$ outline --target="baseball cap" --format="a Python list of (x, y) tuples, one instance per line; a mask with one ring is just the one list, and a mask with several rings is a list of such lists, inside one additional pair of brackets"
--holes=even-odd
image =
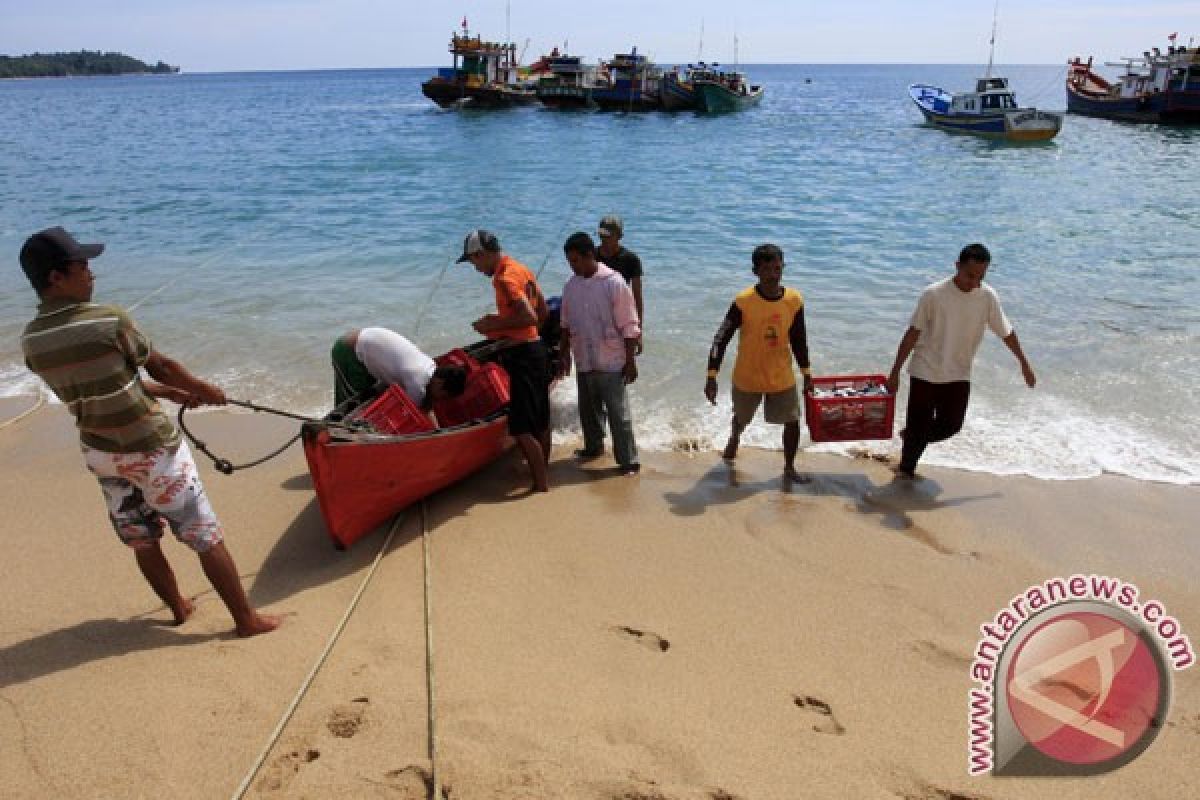
[(456, 263), (461, 263), (467, 261), (469, 257), (483, 251), (498, 252), (500, 247), (497, 237), (490, 232), (482, 229), (475, 229), (468, 233), (464, 240), (462, 255), (458, 258)]
[(81, 244), (69, 233), (61, 227), (55, 226), (34, 234), (27, 239), (20, 252), (20, 261), (25, 274), (35, 288), (45, 285), (46, 278), (50, 272), (63, 267), (70, 262), (88, 260), (99, 256), (103, 251), (105, 246), (101, 243)]
[(598, 227), (598, 233), (600, 236), (611, 235), (621, 236), (623, 232), (623, 224), (621, 218), (615, 215), (606, 215), (601, 220)]

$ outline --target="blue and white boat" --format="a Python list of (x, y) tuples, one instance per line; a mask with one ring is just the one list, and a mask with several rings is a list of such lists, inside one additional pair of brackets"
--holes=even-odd
[(909, 94), (928, 124), (943, 130), (1017, 142), (1044, 141), (1051, 139), (1061, 130), (1063, 114), (1019, 107), (1006, 79), (998, 77), (984, 77), (978, 81), (974, 92), (949, 93), (940, 88), (923, 84), (914, 84), (909, 87)]

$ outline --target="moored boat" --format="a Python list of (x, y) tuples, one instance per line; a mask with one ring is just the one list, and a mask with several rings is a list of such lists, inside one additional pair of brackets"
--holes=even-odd
[(636, 47), (626, 54), (618, 53), (605, 65), (609, 79), (606, 84), (597, 86), (592, 93), (592, 98), (598, 107), (605, 110), (643, 111), (661, 109), (660, 85), (663, 71), (644, 55), (638, 54)]
[(535, 92), (537, 99), (548, 108), (561, 109), (580, 109), (597, 107), (591, 96), (597, 87), (605, 84), (600, 81), (597, 66), (584, 64), (580, 57), (556, 53), (546, 58), (546, 66), (548, 73), (539, 79)]
[(1114, 81), (1108, 80), (1094, 70), (1091, 56), (1085, 63), (1079, 56), (1069, 61), (1065, 85), (1068, 112), (1076, 114), (1141, 123), (1200, 123), (1200, 47), (1177, 47), (1171, 44), (1165, 53), (1156, 47), (1143, 53), (1142, 57), (1127, 57), (1118, 62), (1107, 62), (1106, 66), (1123, 67), (1124, 73)]
[[(343, 550), (396, 515), (402, 509), (431, 494), (453, 484), (497, 459), (512, 444), (507, 432), (507, 383), (501, 389), (495, 377), (499, 368), (477, 368), (469, 374), (467, 400), (452, 401), (453, 407), (435, 411), (447, 426), (434, 429), (431, 423), (416, 432), (393, 434), (347, 426), (340, 415), (305, 424), (302, 430), (303, 446), (326, 530), (338, 548)], [(461, 359), (462, 350), (440, 357), (439, 361)], [(480, 355), (486, 344), (466, 350)]]
[(478, 108), (505, 108), (536, 103), (537, 99), (534, 91), (521, 77), (514, 43), (500, 43), (483, 40), (479, 35), (470, 36), (464, 20), (462, 34), (452, 33), (449, 49), (453, 59), (451, 67), (440, 69), (434, 77), (422, 83), (422, 93), (443, 108), (462, 106)]
[(734, 71), (730, 72), (719, 72), (696, 78), (693, 82), (696, 98), (697, 109), (703, 112), (716, 113), (743, 110), (758, 105), (763, 98), (764, 88), (760, 85), (752, 85), (747, 82), (744, 73)]
[(1006, 79), (999, 77), (984, 77), (978, 81), (974, 92), (949, 93), (938, 87), (915, 83), (909, 87), (909, 94), (928, 124), (946, 131), (1016, 142), (1045, 141), (1053, 138), (1061, 130), (1063, 114), (1019, 107)]
[(687, 110), (699, 110), (698, 100), (695, 90), (695, 81), (709, 78), (716, 75), (717, 64), (709, 65), (702, 61), (695, 64), (688, 64), (686, 68), (677, 67), (664, 73), (660, 85), (660, 96), (663, 109), (668, 111)]

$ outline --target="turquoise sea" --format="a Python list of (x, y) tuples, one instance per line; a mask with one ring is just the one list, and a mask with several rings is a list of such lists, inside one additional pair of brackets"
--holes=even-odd
[[(548, 295), (558, 292), (569, 273), (560, 251), (565, 236), (615, 212), (626, 219), (626, 242), (646, 266), (647, 348), (633, 399), (640, 443), (653, 450), (722, 440), (727, 428), (729, 363), (722, 376), (722, 406), (712, 410), (701, 395), (705, 357), (712, 334), (735, 292), (751, 283), (749, 253), (759, 242), (774, 241), (786, 252), (785, 282), (804, 292), (816, 374), (885, 372), (921, 287), (949, 273), (961, 245), (982, 240), (995, 254), (989, 281), (999, 292), (1040, 378), (1037, 390), (1027, 390), (1007, 349), (989, 336), (976, 364), (971, 412), (962, 435), (927, 452), (926, 463), (1065, 480), (1110, 472), (1153, 481), (1200, 483), (1200, 284), (1200, 182), (1195, 178), (1200, 131), (1068, 117), (1059, 138), (1044, 145), (1006, 146), (927, 129), (905, 93), (912, 81), (965, 90), (981, 72), (978, 66), (773, 65), (745, 68), (768, 88), (762, 107), (737, 115), (560, 113), (533, 108), (502, 112), (441, 111), (420, 95), (419, 84), (433, 69), (216, 74), (0, 82), (0, 254), (0, 394), (34, 396), (42, 389), (20, 362), (18, 336), (36, 303), (16, 259), (26, 235), (54, 223), (109, 248), (96, 263), (98, 299), (129, 306), (159, 348), (225, 386), (232, 397), (317, 414), (332, 400), (327, 363), (330, 341), (346, 328), (380, 323), (412, 336), (430, 352), (474, 338), (468, 323), (491, 307), (486, 279), (455, 260), (465, 231), (478, 225), (496, 231), (507, 251), (539, 272)], [(1001, 67), (1024, 104), (1063, 109), (1062, 66)], [(566, 435), (576, 429), (573, 381), (555, 394), (556, 427)], [(754, 428), (749, 442), (777, 447), (777, 429)]]

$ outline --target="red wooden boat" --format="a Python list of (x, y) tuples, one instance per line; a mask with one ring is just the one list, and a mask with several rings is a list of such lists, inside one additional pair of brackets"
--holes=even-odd
[[(451, 426), (409, 433), (388, 434), (350, 428), (331, 415), (321, 422), (305, 423), (302, 432), (304, 449), (324, 523), (336, 547), (342, 550), (383, 524), (407, 506), (458, 481), (495, 460), (512, 444), (507, 432), (507, 376), (497, 366), (470, 361), (468, 389), (464, 397), (453, 402), (454, 408), (436, 409), (439, 418)], [(459, 360), (461, 349), (439, 358), (439, 362)], [(467, 348), (480, 356), (479, 349)], [(386, 403), (386, 395), (378, 400)]]

